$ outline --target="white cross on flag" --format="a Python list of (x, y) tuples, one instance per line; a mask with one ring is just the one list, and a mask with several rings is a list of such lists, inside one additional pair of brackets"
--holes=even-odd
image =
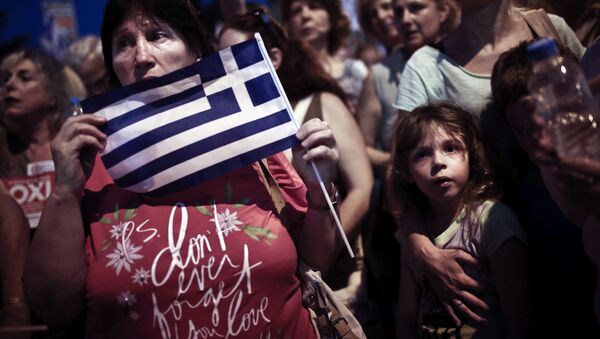
[(207, 56), (197, 63), (161, 77), (136, 83), (83, 101), (82, 105), (84, 112), (106, 117), (107, 121), (103, 131), (108, 135), (106, 147), (101, 156), (103, 163), (117, 185), (131, 191), (156, 195), (163, 195), (179, 191), (286, 149), (298, 143), (295, 134), (298, 128), (284, 92), (258, 33), (254, 38)]

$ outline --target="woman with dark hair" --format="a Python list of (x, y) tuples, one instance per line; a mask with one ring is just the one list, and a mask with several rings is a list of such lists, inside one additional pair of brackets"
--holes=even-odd
[(402, 43), (403, 39), (401, 32), (396, 22), (396, 17), (394, 13), (393, 0), (359, 0), (357, 5), (360, 24), (368, 40), (374, 40), (382, 44), (385, 48), (388, 55), (397, 47)]
[(346, 101), (352, 113), (356, 115), (356, 108), (359, 94), (363, 85), (364, 78), (367, 76), (368, 70), (365, 64), (360, 60), (349, 58), (344, 54), (343, 49), (350, 31), (349, 19), (343, 11), (339, 0), (286, 0), (282, 5), (284, 23), (285, 21), (290, 36), (305, 42), (317, 51), (319, 61), (324, 69), (338, 82), (346, 94)]
[[(299, 259), (312, 267), (325, 270), (336, 249), (336, 236), (324, 195), (308, 161), (314, 161), (331, 196), (335, 201), (335, 188), (332, 184), (338, 157), (334, 136), (326, 123), (315, 118), (302, 125), (296, 135), (303, 146), (295, 149), (295, 169), (281, 153), (254, 164), (243, 167), (171, 194), (157, 196), (127, 191), (114, 183), (97, 153), (104, 150), (108, 137), (101, 131), (106, 119), (91, 113), (69, 118), (56, 136), (52, 148), (57, 173), (55, 189), (48, 199), (39, 228), (31, 244), (26, 271), (25, 286), (32, 307), (41, 318), (51, 324), (63, 324), (84, 314), (86, 337), (176, 338), (189, 337), (267, 338), (272, 337), (315, 338), (308, 310), (303, 307), (300, 283), (295, 274)], [(213, 51), (209, 36), (198, 19), (198, 11), (186, 0), (112, 0), (107, 3), (102, 29), (102, 40), (106, 66), (113, 86), (125, 86), (161, 76), (192, 64)], [(277, 210), (268, 181), (277, 185), (285, 202), (285, 226)], [(181, 120), (173, 113), (173, 122)]]
[[(316, 116), (329, 124), (338, 144), (340, 159), (338, 170), (339, 186), (343, 187), (340, 208), (340, 216), (346, 235), (355, 240), (360, 232), (359, 226), (368, 208), (370, 194), (372, 186), (372, 175), (365, 151), (365, 147), (357, 125), (343, 102), (343, 94), (336, 83), (323, 69), (314, 56), (314, 52), (303, 42), (288, 36), (282, 26), (264, 11), (258, 10), (246, 15), (235, 17), (225, 24), (219, 38), (219, 47), (223, 48), (249, 39), (254, 32), (259, 32), (263, 38), (284, 88), (295, 110), (296, 119), (300, 122), (304, 122)], [(334, 290), (349, 289), (338, 293), (351, 309), (354, 303), (358, 303), (357, 296), (362, 268), (362, 246), (359, 246), (357, 252), (358, 262), (351, 264), (343, 269), (338, 260), (329, 274), (325, 275), (325, 280), (330, 282)], [(351, 279), (359, 280), (354, 286), (348, 286)], [(312, 98), (309, 105), (306, 98)], [(308, 105), (303, 112), (301, 107), (307, 105)], [(352, 274), (359, 275), (352, 278)]]

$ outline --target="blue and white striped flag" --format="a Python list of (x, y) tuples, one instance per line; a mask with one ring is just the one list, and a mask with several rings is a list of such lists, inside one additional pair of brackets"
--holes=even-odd
[(259, 35), (254, 38), (207, 56), (195, 64), (158, 78), (140, 82), (82, 101), (83, 112), (94, 113), (107, 119), (104, 131), (108, 137), (106, 147), (101, 156), (103, 163), (117, 185), (131, 191), (156, 195), (162, 195), (176, 192), (286, 149), (298, 143), (295, 134), (298, 128), (287, 99)]

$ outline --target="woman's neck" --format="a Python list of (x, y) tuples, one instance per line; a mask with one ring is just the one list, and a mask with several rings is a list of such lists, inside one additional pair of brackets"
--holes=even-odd
[(341, 77), (343, 73), (344, 61), (337, 56), (326, 53), (319, 55), (322, 65), (326, 72), (330, 75), (335, 79)]
[(442, 41), (445, 52), (460, 65), (474, 72), (479, 73), (489, 74), (499, 54), (517, 45), (520, 40), (527, 39), (530, 35), (525, 22), (518, 13), (518, 9), (513, 6), (511, 0), (498, 0), (486, 6), (474, 9), (463, 10), (461, 24)]
[(327, 41), (327, 39), (316, 39), (310, 42), (310, 46), (315, 50), (316, 50), (318, 54), (322, 57), (327, 56), (329, 56), (328, 46)]

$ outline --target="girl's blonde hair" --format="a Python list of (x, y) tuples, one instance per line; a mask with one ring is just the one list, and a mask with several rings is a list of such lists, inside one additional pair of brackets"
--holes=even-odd
[[(398, 121), (395, 130), (391, 164), (390, 187), (398, 197), (407, 197), (416, 207), (421, 215), (425, 216), (430, 208), (428, 199), (410, 178), (408, 171), (408, 163), (410, 154), (418, 145), (426, 134), (434, 125), (443, 128), (448, 134), (459, 138), (464, 143), (469, 161), (469, 178), (463, 192), (463, 203), (465, 207), (467, 220), (472, 221), (478, 220), (477, 209), (484, 201), (498, 199), (500, 195), (494, 183), (488, 153), (482, 141), (480, 130), (472, 115), (458, 107), (448, 104), (440, 103), (419, 107), (411, 113), (403, 115)], [(469, 222), (469, 225), (478, 225), (474, 222)], [(472, 234), (470, 229), (467, 234)]]

